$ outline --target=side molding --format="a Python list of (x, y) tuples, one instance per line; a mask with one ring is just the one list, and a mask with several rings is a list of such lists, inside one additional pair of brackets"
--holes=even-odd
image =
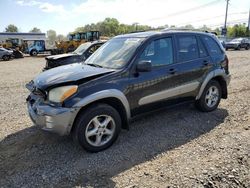
[(172, 88), (158, 92), (144, 97), (139, 100), (139, 105), (143, 105), (151, 103), (165, 99), (180, 95), (186, 93), (191, 92), (195, 90), (199, 87), (200, 83), (201, 82), (196, 81), (194, 82), (188, 83), (183, 85)]
[(81, 100), (76, 104), (73, 106), (76, 108), (80, 108), (85, 106), (89, 104), (98, 100), (107, 98), (112, 97), (119, 99), (123, 105), (126, 111), (127, 117), (127, 119), (130, 119), (131, 116), (129, 103), (126, 97), (120, 90), (114, 89), (110, 89), (108, 90), (103, 90), (92, 94), (86, 97)]
[(228, 82), (228, 76), (226, 74), (224, 69), (217, 69), (209, 73), (203, 82), (200, 88), (198, 95), (196, 96), (196, 100), (198, 100), (201, 96), (203, 92), (203, 91), (208, 83), (211, 79), (217, 76), (221, 76), (228, 84), (229, 80)]

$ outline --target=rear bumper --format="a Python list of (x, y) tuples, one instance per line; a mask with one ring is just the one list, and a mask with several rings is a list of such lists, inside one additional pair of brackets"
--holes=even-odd
[(32, 104), (30, 101), (27, 101), (27, 104), (29, 115), (34, 124), (47, 131), (54, 132), (60, 135), (68, 135), (70, 132), (75, 118), (78, 111), (77, 109), (73, 108), (53, 107), (43, 103), (44, 102), (39, 102), (39, 99)]

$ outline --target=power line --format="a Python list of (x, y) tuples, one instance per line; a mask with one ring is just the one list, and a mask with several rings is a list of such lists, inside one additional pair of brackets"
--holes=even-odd
[[(237, 19), (239, 20), (234, 20), (227, 23), (227, 25), (237, 24), (246, 22), (249, 20), (245, 19)], [(223, 26), (224, 23), (221, 23), (219, 24), (207, 25), (207, 27), (214, 27)]]
[[(220, 15), (208, 18), (204, 19), (194, 20), (193, 22), (193, 19), (191, 23), (190, 21), (188, 22), (183, 22), (178, 24), (178, 25), (182, 25), (194, 23), (204, 21), (213, 19), (218, 18), (224, 16), (224, 14), (222, 15)], [(238, 12), (229, 14), (230, 16), (233, 15), (246, 14), (249, 12), (241, 12), (239, 13)]]
[(147, 21), (150, 21), (162, 19), (168, 17), (172, 17), (177, 16), (183, 14), (190, 13), (188, 12), (196, 11), (196, 10), (204, 8), (212, 5), (215, 4), (219, 3), (221, 0), (217, 0), (210, 2), (199, 6), (184, 10), (169, 14), (165, 16), (156, 18), (153, 18)]

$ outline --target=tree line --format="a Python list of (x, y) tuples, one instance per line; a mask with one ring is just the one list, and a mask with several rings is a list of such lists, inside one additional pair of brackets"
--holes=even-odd
[[(147, 25), (141, 25), (137, 23), (129, 24), (125, 24), (121, 23), (115, 18), (107, 18), (102, 21), (95, 23), (87, 24), (81, 27), (77, 27), (72, 33), (85, 32), (93, 30), (100, 31), (101, 35), (103, 36), (112, 37), (117, 35), (122, 34), (139, 31), (154, 30), (159, 30), (167, 28), (177, 28), (174, 24), (170, 26), (166, 25), (155, 28), (152, 27)], [(244, 23), (242, 24), (237, 24), (233, 26), (228, 26), (227, 29), (227, 37), (250, 37), (250, 33), (248, 27)], [(55, 30), (48, 30), (47, 33), (48, 38), (54, 41), (57, 40), (61, 41), (66, 39), (66, 36), (62, 35), (57, 35)], [(220, 28), (212, 29), (205, 25), (197, 29), (205, 31), (211, 31), (216, 32), (220, 36), (221, 30)], [(5, 28), (5, 32), (19, 32), (19, 31), (18, 27), (12, 24), (10, 24)], [(178, 28), (187, 29), (196, 29), (190, 24)], [(41, 32), (40, 28), (34, 27), (28, 32)]]

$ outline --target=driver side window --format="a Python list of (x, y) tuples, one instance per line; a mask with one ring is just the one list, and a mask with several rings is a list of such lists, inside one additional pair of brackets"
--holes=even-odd
[(151, 42), (144, 50), (139, 59), (139, 61), (151, 61), (152, 66), (155, 67), (171, 64), (173, 63), (173, 52), (172, 39), (170, 38), (161, 38), (163, 39), (158, 39)]

